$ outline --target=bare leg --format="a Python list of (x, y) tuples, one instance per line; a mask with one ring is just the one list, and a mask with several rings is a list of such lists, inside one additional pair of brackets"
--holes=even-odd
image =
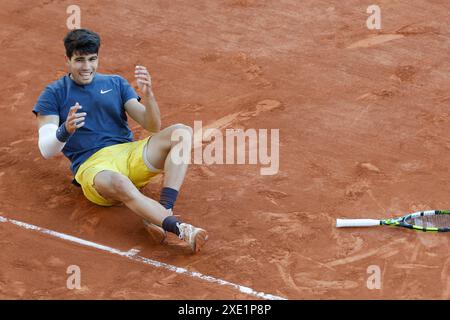
[[(173, 189), (179, 191), (184, 180), (191, 154), (193, 133), (192, 128), (182, 124), (176, 124), (164, 129), (153, 136), (148, 142), (145, 156), (148, 163), (152, 166), (158, 169), (164, 168), (164, 187)], [(181, 237), (189, 244), (194, 252), (198, 252), (208, 239), (207, 232), (203, 229), (184, 223), (177, 225)]]
[(94, 187), (104, 198), (122, 202), (131, 210), (146, 220), (158, 226), (162, 226), (162, 221), (168, 216), (172, 214), (156, 201), (143, 195), (133, 184), (129, 179), (129, 178), (116, 172), (106, 170), (97, 174), (94, 179)]
[[(126, 176), (109, 170), (105, 170), (97, 174), (94, 179), (94, 187), (100, 194), (107, 199), (123, 202), (126, 206), (147, 221), (157, 226), (161, 226), (164, 219), (172, 214), (159, 203), (147, 197), (140, 192)], [(205, 243), (208, 237), (206, 231), (200, 228), (196, 228), (189, 224), (183, 223), (179, 224), (180, 232), (180, 237), (190, 245), (192, 252), (198, 252)], [(161, 237), (157, 242), (162, 242), (165, 238), (165, 232), (161, 228), (162, 232)], [(154, 241), (158, 238), (156, 233), (152, 237)]]
[[(178, 191), (181, 187), (188, 167), (188, 161), (174, 161), (173, 153), (179, 153), (182, 149), (182, 153), (190, 157), (192, 145), (192, 129), (186, 125), (177, 124), (169, 127), (157, 133), (149, 140), (146, 151), (145, 158), (150, 165), (158, 169), (164, 167), (165, 176), (164, 179), (164, 187), (172, 188)], [(165, 231), (161, 229), (163, 221), (173, 213), (166, 209), (159, 203), (154, 200), (147, 197), (140, 192), (127, 177), (121, 174), (106, 170), (97, 174), (94, 180), (94, 186), (99, 193), (105, 198), (122, 202), (129, 208), (151, 224), (146, 223), (146, 227), (150, 234), (162, 234), (162, 241), (165, 237)], [(194, 252), (198, 252), (207, 240), (208, 236), (205, 230), (185, 223), (180, 223), (176, 222), (176, 227), (181, 238), (188, 243)], [(176, 130), (180, 130), (184, 133), (183, 138), (179, 141), (172, 141), (172, 133)], [(167, 222), (169, 226), (177, 221), (169, 221)]]
[[(178, 191), (179, 191), (186, 175), (188, 164), (183, 162), (178, 164), (173, 161), (174, 153), (178, 153), (177, 148), (182, 148), (183, 152), (188, 152), (190, 157), (192, 146), (192, 128), (182, 124), (175, 124), (164, 129), (153, 136), (148, 142), (146, 158), (148, 162), (153, 166), (158, 169), (164, 168), (164, 187), (169, 187)], [(171, 141), (172, 133), (176, 130), (184, 130), (189, 139), (183, 139), (180, 141)]]

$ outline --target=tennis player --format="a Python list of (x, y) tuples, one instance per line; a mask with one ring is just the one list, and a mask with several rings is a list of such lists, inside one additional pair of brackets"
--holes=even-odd
[[(166, 232), (172, 232), (187, 243), (193, 252), (198, 252), (205, 243), (208, 236), (205, 230), (180, 221), (172, 211), (187, 170), (188, 163), (172, 160), (171, 153), (176, 146), (178, 150), (192, 150), (192, 128), (182, 124), (175, 124), (161, 130), (160, 110), (153, 94), (150, 74), (144, 66), (135, 66), (135, 77), (143, 100), (124, 78), (118, 75), (109, 75), (98, 73), (100, 39), (99, 35), (89, 29), (77, 29), (69, 32), (64, 39), (68, 74), (48, 85), (39, 97), (33, 109), (38, 121), (39, 135), (38, 144), (41, 153), (46, 160), (61, 152), (70, 160), (75, 185), (80, 186), (87, 199), (100, 206), (111, 206), (123, 203), (134, 212), (143, 218), (143, 222), (153, 241), (161, 243), (166, 239)], [(145, 186), (153, 177), (164, 172), (164, 181), (159, 202), (142, 194), (139, 189)], [(149, 132), (149, 137), (134, 142), (132, 133), (128, 125), (127, 116), (133, 119)], [(171, 137), (175, 130), (184, 130), (184, 136), (191, 138), (172, 141)]]

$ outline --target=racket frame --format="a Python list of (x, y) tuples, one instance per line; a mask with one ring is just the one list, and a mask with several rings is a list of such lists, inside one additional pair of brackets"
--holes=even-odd
[[(425, 211), (420, 211), (408, 214), (402, 217), (386, 219), (382, 220), (368, 219), (337, 219), (336, 226), (339, 227), (364, 227), (380, 225), (385, 225), (389, 226), (402, 227), (415, 230), (426, 232), (450, 232), (450, 227), (424, 227), (410, 224), (405, 222), (408, 219), (420, 216), (428, 216), (446, 214), (450, 215), (450, 210), (429, 210)], [(380, 223), (375, 223), (378, 221)]]

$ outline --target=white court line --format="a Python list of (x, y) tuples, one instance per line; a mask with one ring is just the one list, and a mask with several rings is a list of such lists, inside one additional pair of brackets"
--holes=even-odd
[(58, 238), (68, 241), (77, 243), (87, 247), (91, 247), (117, 255), (128, 258), (128, 259), (144, 263), (159, 268), (164, 268), (174, 272), (203, 280), (209, 282), (231, 287), (245, 294), (268, 300), (286, 300), (286, 298), (256, 291), (248, 287), (243, 286), (202, 274), (198, 272), (194, 272), (168, 264), (160, 262), (137, 255), (137, 250), (133, 249), (126, 251), (121, 251), (117, 249), (99, 244), (79, 238), (47, 229), (4, 217), (0, 215), (0, 222), (7, 222), (23, 228), (32, 230)]

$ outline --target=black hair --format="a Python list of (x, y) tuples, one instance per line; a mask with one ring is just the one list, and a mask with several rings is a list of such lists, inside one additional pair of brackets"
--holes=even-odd
[(91, 54), (98, 53), (100, 46), (100, 38), (98, 34), (90, 30), (86, 29), (76, 29), (71, 31), (65, 36), (64, 40), (64, 44), (66, 51), (66, 55), (70, 60), (74, 53), (79, 54)]

